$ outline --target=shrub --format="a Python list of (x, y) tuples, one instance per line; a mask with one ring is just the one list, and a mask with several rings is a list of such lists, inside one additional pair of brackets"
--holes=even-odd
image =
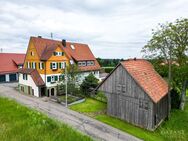
[(91, 73), (92, 74), (90, 74), (86, 77), (85, 78), (81, 85), (80, 84), (81, 91), (82, 91), (84, 95), (89, 96), (90, 96), (91, 92), (97, 87), (98, 83), (99, 80)]
[(107, 98), (103, 92), (100, 91), (99, 90), (94, 98), (100, 101), (107, 103)]

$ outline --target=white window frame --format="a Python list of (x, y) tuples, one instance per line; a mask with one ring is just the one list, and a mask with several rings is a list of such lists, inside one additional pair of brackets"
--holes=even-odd
[(55, 82), (55, 76), (51, 76), (51, 82)]
[(55, 55), (53, 56), (62, 56), (62, 52), (55, 52)]
[(56, 62), (52, 62), (52, 69), (54, 69), (52, 70), (57, 69), (57, 63)]
[(35, 69), (36, 69), (36, 62), (32, 62), (32, 68)]
[(66, 62), (61, 62), (61, 69), (65, 69), (66, 65), (65, 66)]
[(82, 62), (78, 62), (78, 66), (82, 66)]
[(39, 62), (39, 67), (41, 68), (38, 68), (42, 70), (43, 68), (43, 62)]
[(31, 52), (31, 56), (34, 56), (34, 52), (32, 50)]
[(82, 64), (82, 66), (86, 66), (86, 61), (83, 61)]
[(28, 80), (28, 78), (27, 74), (23, 74), (23, 80)]

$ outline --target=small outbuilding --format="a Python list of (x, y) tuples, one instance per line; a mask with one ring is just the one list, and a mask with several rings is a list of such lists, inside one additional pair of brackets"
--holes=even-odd
[(107, 98), (107, 113), (112, 116), (117, 117), (130, 123), (135, 125), (149, 130), (153, 130), (167, 117), (168, 113), (168, 85), (166, 81), (155, 71), (151, 63), (143, 59), (131, 59), (122, 62), (118, 64), (116, 68), (103, 80), (97, 88), (98, 91), (103, 91)]
[(25, 58), (25, 54), (9, 53), (0, 53), (0, 83), (9, 82), (13, 82), (18, 81), (18, 69), (23, 67), (24, 60)]

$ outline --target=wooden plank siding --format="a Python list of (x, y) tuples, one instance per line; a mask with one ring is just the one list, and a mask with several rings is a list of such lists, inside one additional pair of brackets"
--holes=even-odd
[(153, 115), (153, 119), (154, 117), (153, 122), (154, 122), (153, 125), (154, 123), (154, 128), (158, 126), (162, 120), (163, 120), (167, 117), (168, 113), (168, 109), (167, 111), (168, 107), (168, 95), (167, 95), (161, 99), (157, 104), (154, 104)]
[(128, 122), (133, 124), (147, 129), (152, 130), (153, 126), (153, 103), (151, 99), (148, 96), (123, 67), (122, 65), (119, 65), (116, 69), (101, 86), (100, 86), (98, 90), (104, 92), (107, 97), (108, 100), (107, 113), (112, 116), (119, 117), (119, 118), (127, 121)]

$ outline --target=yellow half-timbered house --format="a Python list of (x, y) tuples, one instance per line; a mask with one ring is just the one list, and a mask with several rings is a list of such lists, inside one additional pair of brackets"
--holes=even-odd
[(24, 63), (24, 67), (19, 70), (19, 88), (22, 92), (39, 97), (42, 96), (52, 96), (57, 95), (57, 85), (59, 84), (60, 80), (64, 78), (64, 74), (66, 67), (73, 64), (77, 64), (81, 72), (79, 76), (81, 82), (88, 74), (93, 73), (99, 79), (99, 74), (100, 66), (89, 48), (89, 46), (85, 44), (66, 42), (66, 40), (59, 41), (50, 39), (45, 39), (40, 36), (38, 37), (31, 37), (29, 43)]

